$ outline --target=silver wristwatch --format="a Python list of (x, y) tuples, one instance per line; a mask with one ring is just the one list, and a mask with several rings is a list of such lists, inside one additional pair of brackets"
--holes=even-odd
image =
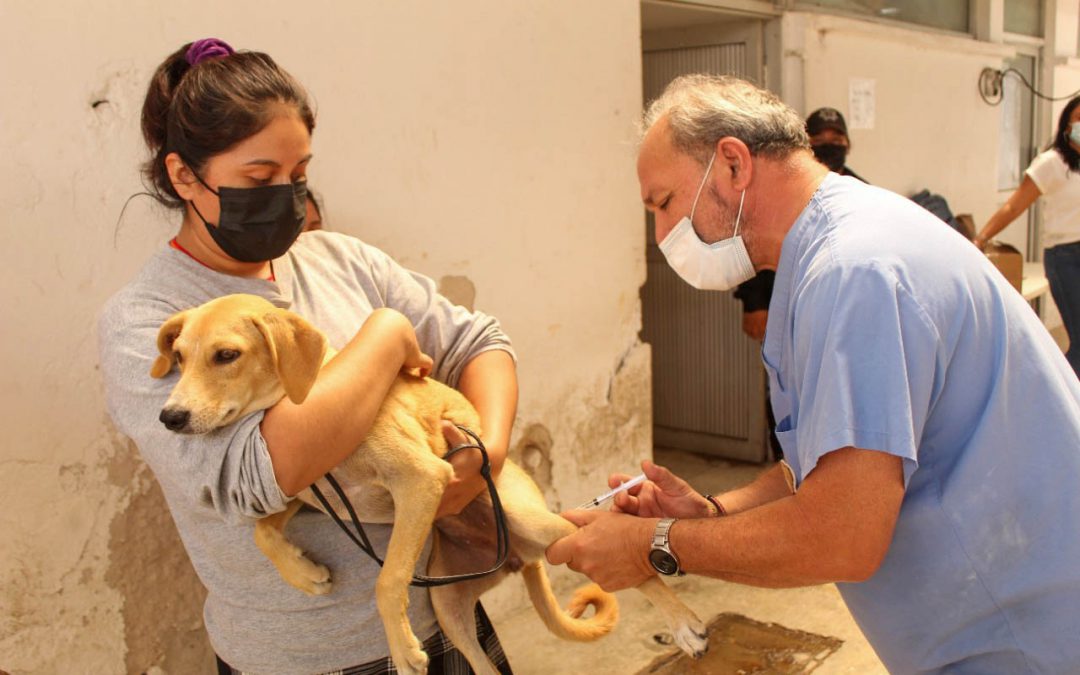
[(669, 535), (670, 530), (676, 519), (666, 518), (659, 521), (654, 531), (651, 549), (649, 553), (649, 562), (658, 573), (669, 576), (681, 576), (685, 574), (681, 569), (679, 561), (670, 548)]

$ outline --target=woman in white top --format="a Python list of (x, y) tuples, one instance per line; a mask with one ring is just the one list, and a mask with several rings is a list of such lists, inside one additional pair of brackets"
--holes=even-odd
[(1080, 376), (1080, 96), (1069, 101), (1061, 113), (1055, 137), (1051, 146), (1032, 161), (1021, 184), (974, 238), (974, 242), (981, 250), (989, 240), (1011, 223), (1040, 196), (1044, 197), (1044, 265), (1052, 296), (1060, 312), (1070, 343), (1066, 356), (1074, 371)]

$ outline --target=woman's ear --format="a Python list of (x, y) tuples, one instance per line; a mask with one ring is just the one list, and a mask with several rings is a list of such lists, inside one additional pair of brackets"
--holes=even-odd
[(171, 182), (176, 192), (182, 200), (189, 201), (194, 199), (197, 182), (195, 175), (175, 151), (167, 154), (164, 160), (166, 169)]

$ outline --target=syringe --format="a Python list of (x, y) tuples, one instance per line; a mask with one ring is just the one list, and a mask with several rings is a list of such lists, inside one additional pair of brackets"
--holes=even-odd
[(617, 487), (590, 500), (578, 507), (579, 510), (597, 508), (603, 503), (611, 499), (617, 494), (640, 484), (646, 480), (646, 475), (643, 473), (624, 482)]

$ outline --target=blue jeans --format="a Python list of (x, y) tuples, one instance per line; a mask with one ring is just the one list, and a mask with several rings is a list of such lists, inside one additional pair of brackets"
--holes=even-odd
[(1069, 339), (1069, 347), (1065, 356), (1075, 372), (1080, 376), (1080, 241), (1056, 246), (1046, 249), (1044, 253), (1044, 266), (1052, 296), (1062, 317), (1064, 326)]

